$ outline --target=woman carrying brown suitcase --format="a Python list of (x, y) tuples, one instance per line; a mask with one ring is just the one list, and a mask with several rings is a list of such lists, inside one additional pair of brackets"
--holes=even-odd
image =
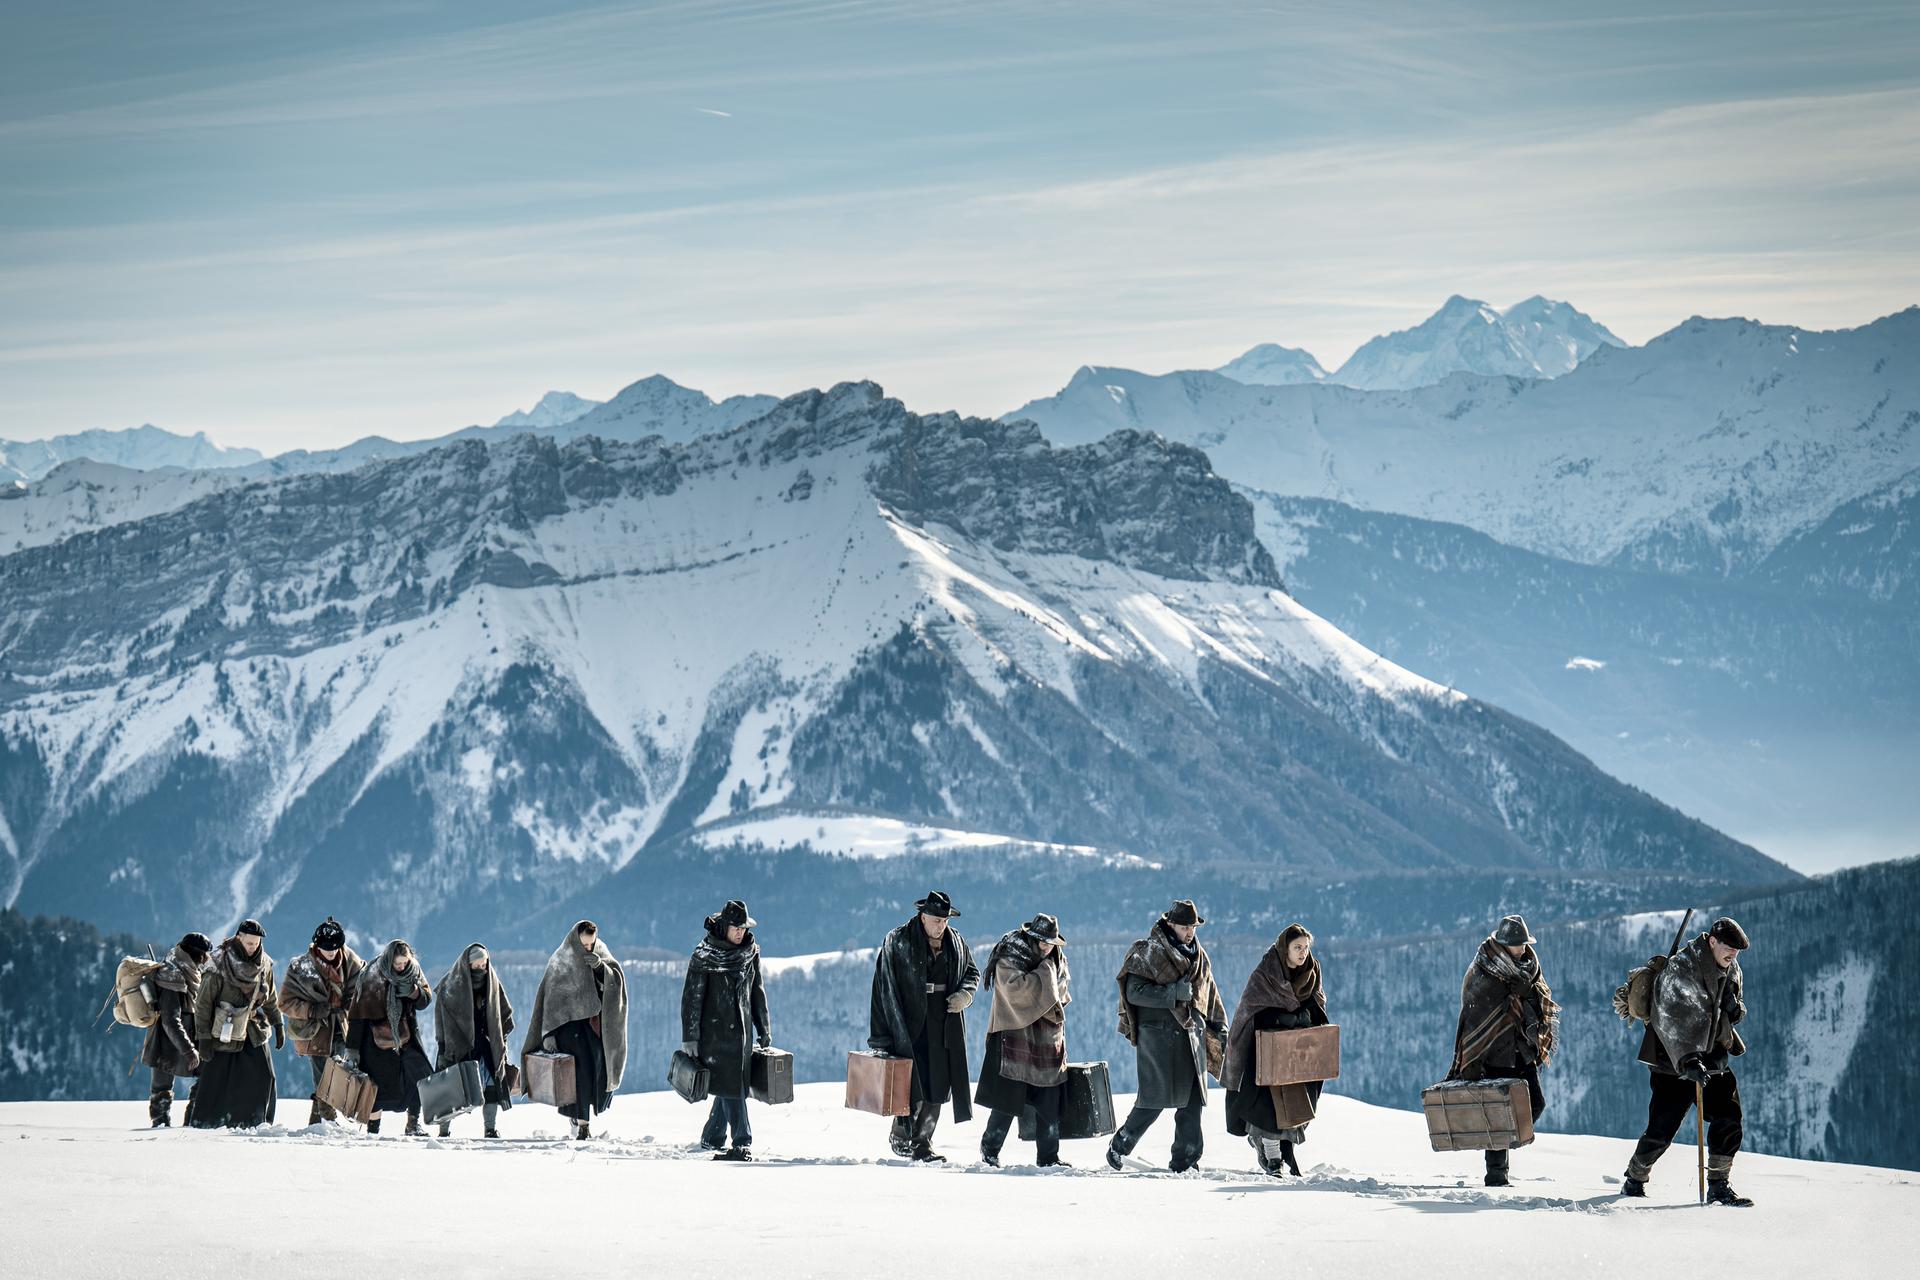
[[(374, 1082), (377, 1090), (376, 1112), (406, 1112), (406, 1136), (426, 1136), (420, 1121), (419, 1082), (431, 1074), (431, 1066), (418, 1039), (417, 1013), (432, 1004), (432, 993), (416, 956), (409, 944), (397, 939), (389, 942), (379, 957), (362, 969), (348, 1013), (348, 1046), (361, 1070)], [(366, 1126), (369, 1134), (378, 1134), (382, 1118), (377, 1113)]]
[(1263, 1171), (1278, 1176), (1283, 1170), (1297, 1177), (1300, 1173), (1293, 1148), (1303, 1140), (1321, 1093), (1322, 1081), (1268, 1088), (1255, 1082), (1256, 1032), (1324, 1026), (1329, 1023), (1319, 961), (1312, 953), (1313, 934), (1302, 924), (1290, 924), (1269, 948), (1247, 981), (1229, 1031), (1221, 1081), (1227, 1091), (1226, 1118), (1229, 1133), (1247, 1138)]
[(588, 919), (577, 923), (549, 959), (537, 992), (522, 1053), (522, 1076), (531, 1076), (526, 1058), (536, 1052), (570, 1056), (574, 1083), (574, 1100), (557, 1108), (572, 1122), (576, 1141), (590, 1138), (590, 1116), (608, 1110), (622, 1077), (627, 1053), (627, 989), (622, 969), (599, 936), (597, 925)]

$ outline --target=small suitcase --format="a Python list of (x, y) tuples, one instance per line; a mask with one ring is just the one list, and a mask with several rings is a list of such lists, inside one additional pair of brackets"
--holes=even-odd
[(524, 1055), (524, 1081), (527, 1097), (532, 1101), (558, 1107), (573, 1106), (577, 1100), (577, 1086), (574, 1062), (570, 1055), (533, 1052)]
[(318, 1090), (320, 1100), (342, 1116), (364, 1124), (372, 1119), (377, 1101), (377, 1087), (369, 1076), (338, 1058), (328, 1058), (324, 1066)]
[(710, 1088), (710, 1071), (694, 1058), (680, 1050), (675, 1050), (670, 1059), (667, 1080), (670, 1086), (683, 1101), (692, 1104), (707, 1100)]
[[(1108, 1063), (1101, 1061), (1088, 1063), (1068, 1063), (1061, 1108), (1061, 1140), (1087, 1139), (1109, 1135), (1117, 1131), (1111, 1092)], [(1019, 1118), (1019, 1138), (1024, 1141), (1034, 1141), (1037, 1134), (1037, 1117), (1032, 1107), (1024, 1107)]]
[(442, 1123), (479, 1108), (486, 1100), (479, 1062), (469, 1059), (454, 1064), (429, 1076), (418, 1084), (421, 1120), (429, 1124)]
[(1260, 1086), (1277, 1086), (1335, 1079), (1340, 1075), (1340, 1038), (1337, 1024), (1307, 1028), (1256, 1032), (1256, 1068), (1255, 1083)]
[(1433, 1151), (1505, 1150), (1529, 1144), (1534, 1138), (1530, 1093), (1526, 1081), (1515, 1079), (1492, 1079), (1475, 1081), (1447, 1080), (1422, 1091), (1421, 1099)]
[(791, 1103), (794, 1099), (793, 1055), (789, 1052), (770, 1048), (755, 1049), (752, 1060), (750, 1090), (753, 1099), (766, 1104), (777, 1105)]
[(882, 1116), (895, 1117), (907, 1116), (911, 1111), (912, 1072), (913, 1060), (866, 1052), (850, 1052), (848, 1058), (845, 1108)]

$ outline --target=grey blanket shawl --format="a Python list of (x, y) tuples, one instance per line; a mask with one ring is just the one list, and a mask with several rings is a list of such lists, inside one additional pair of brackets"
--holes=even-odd
[(476, 1044), (475, 1013), (483, 1007), (488, 1041), (494, 1060), (487, 1065), (496, 1080), (503, 1080), (507, 1056), (507, 1038), (514, 1026), (512, 1006), (490, 962), (481, 980), (486, 988), (477, 995), (471, 963), (476, 953), (486, 954), (482, 943), (471, 943), (436, 987), (435, 1020), (436, 1042), (436, 1070), (466, 1059)]
[(596, 934), (591, 956), (577, 944), (577, 923), (548, 960), (535, 999), (523, 1052), (537, 1051), (545, 1037), (570, 1022), (599, 1019), (609, 1092), (617, 1091), (627, 1058), (628, 994), (623, 971), (604, 943)]
[(1709, 1055), (1719, 1048), (1736, 1054), (1745, 1051), (1731, 1022), (1721, 1015), (1723, 986), (1730, 983), (1735, 1001), (1741, 999), (1743, 978), (1737, 957), (1725, 971), (1712, 958), (1708, 935), (1703, 933), (1678, 951), (1656, 978), (1650, 1024), (1672, 1064), (1677, 1068), (1692, 1054)]

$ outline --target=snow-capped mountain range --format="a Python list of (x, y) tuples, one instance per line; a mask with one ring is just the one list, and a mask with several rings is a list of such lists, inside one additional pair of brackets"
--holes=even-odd
[(1253, 510), (1193, 449), (1136, 432), (1055, 450), (1029, 425), (912, 414), (868, 383), (793, 396), (741, 427), (684, 444), (528, 434), (454, 444), (347, 472), (286, 476), (210, 493), (175, 510), (0, 558), (0, 781), (0, 855), (11, 903), (129, 927), (329, 911), (379, 937), (521, 920), (702, 831), (754, 811), (824, 805), (1056, 844), (1123, 850), (1186, 866), (1264, 870), (1519, 867), (1612, 874), (1685, 870), (1749, 883), (1789, 876), (1777, 863), (1607, 777), (1549, 734), (1380, 659), (1296, 603), (1255, 534)]
[(1552, 379), (1568, 372), (1600, 347), (1627, 345), (1602, 324), (1568, 304), (1535, 295), (1501, 312), (1484, 302), (1455, 295), (1420, 325), (1371, 338), (1331, 374), (1308, 351), (1269, 343), (1256, 346), (1214, 372), (1249, 385), (1290, 385), (1326, 383), (1371, 390), (1406, 390), (1434, 384), (1458, 373)]
[(17, 441), (0, 440), (0, 480), (37, 481), (57, 467), (76, 460), (89, 460), (129, 469), (238, 467), (261, 461), (263, 455), (252, 449), (222, 447), (211, 442), (203, 432), (185, 436), (150, 425), (122, 430), (95, 429), (38, 440)]
[(1515, 546), (1574, 561), (1716, 575), (1746, 572), (1794, 535), (1817, 527), (1843, 504), (1897, 482), (1920, 465), (1920, 309), (1912, 308), (1857, 329), (1817, 332), (1740, 320), (1690, 320), (1641, 347), (1601, 347), (1571, 372), (1549, 380), (1457, 374), (1416, 391), (1368, 392), (1324, 384), (1254, 388), (1206, 371), (1151, 375), (1113, 368), (1081, 368), (1062, 391), (1005, 415), (1036, 422), (1057, 443), (1083, 442), (1122, 428), (1150, 430), (1206, 450), (1219, 472), (1250, 488), (1464, 525)]

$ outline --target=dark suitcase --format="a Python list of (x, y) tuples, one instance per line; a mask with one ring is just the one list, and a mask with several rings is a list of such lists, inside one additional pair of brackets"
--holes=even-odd
[(793, 1055), (788, 1052), (770, 1048), (757, 1048), (752, 1056), (750, 1091), (752, 1098), (763, 1103), (775, 1105), (791, 1103), (794, 1099)]
[(424, 1123), (433, 1124), (445, 1122), (479, 1108), (485, 1102), (484, 1087), (479, 1062), (469, 1059), (454, 1064), (429, 1076), (419, 1083), (420, 1113)]
[(524, 1073), (522, 1082), (527, 1096), (531, 1101), (559, 1107), (575, 1105), (577, 1098), (577, 1078), (573, 1059), (570, 1055), (529, 1052), (523, 1057)]
[(710, 1082), (710, 1072), (695, 1059), (682, 1051), (675, 1050), (670, 1060), (667, 1078), (669, 1084), (682, 1100), (691, 1104), (706, 1100), (709, 1094)]
[[(1061, 1107), (1061, 1139), (1066, 1140), (1093, 1138), (1113, 1134), (1117, 1129), (1112, 1100), (1108, 1063), (1100, 1062), (1068, 1064)], [(1022, 1141), (1034, 1141), (1037, 1133), (1037, 1116), (1031, 1107), (1025, 1107), (1019, 1118), (1019, 1135)]]

